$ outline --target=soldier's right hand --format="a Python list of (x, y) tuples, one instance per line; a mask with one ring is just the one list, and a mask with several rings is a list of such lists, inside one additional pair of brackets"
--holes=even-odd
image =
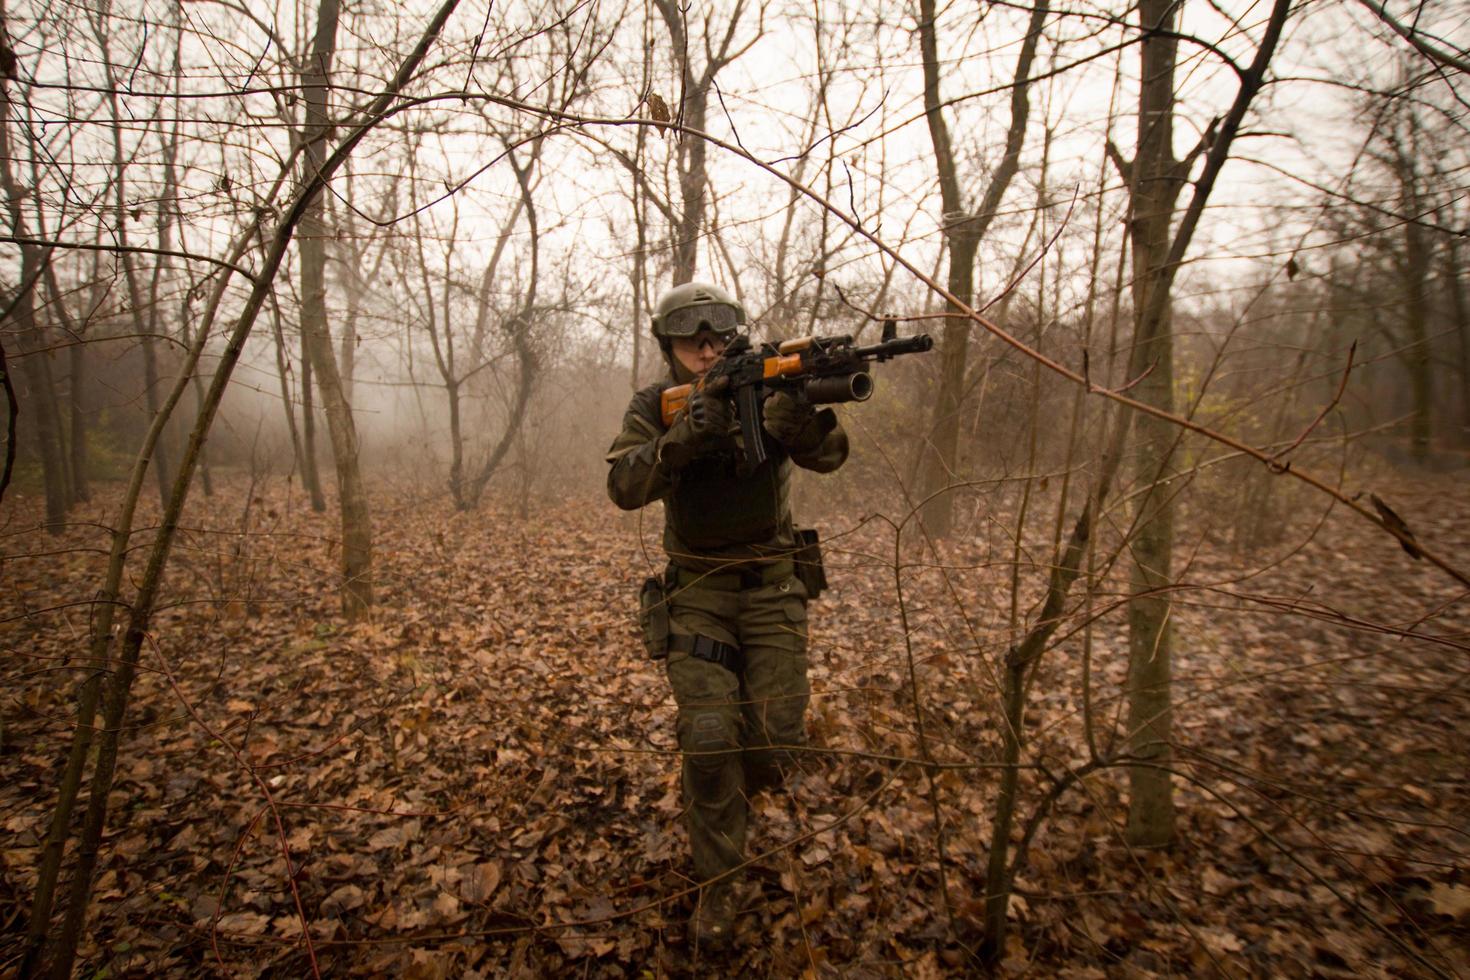
[(707, 444), (727, 434), (731, 425), (733, 410), (728, 399), (699, 390), (691, 393), (684, 412), (662, 438), (658, 453), (659, 461), (676, 469), (683, 467)]
[(732, 407), (729, 400), (719, 395), (713, 395), (702, 389), (693, 392), (688, 400), (687, 415), (695, 441), (701, 444), (726, 435), (731, 427), (732, 419)]

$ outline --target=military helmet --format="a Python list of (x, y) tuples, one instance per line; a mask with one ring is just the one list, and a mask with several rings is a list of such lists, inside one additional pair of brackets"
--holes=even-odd
[(655, 305), (651, 318), (653, 335), (663, 343), (673, 337), (692, 337), (704, 328), (719, 334), (730, 334), (746, 322), (746, 315), (742, 306), (725, 290), (718, 286), (705, 283), (691, 282), (675, 286), (664, 292)]

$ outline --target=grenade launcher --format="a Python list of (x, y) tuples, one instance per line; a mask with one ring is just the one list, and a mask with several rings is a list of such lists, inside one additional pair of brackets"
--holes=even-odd
[(776, 391), (786, 391), (814, 405), (868, 400), (875, 387), (867, 365), (905, 354), (927, 352), (934, 346), (930, 336), (923, 334), (899, 339), (893, 319), (885, 319), (880, 343), (858, 347), (848, 335), (828, 338), (806, 337), (754, 346), (747, 335), (739, 335), (728, 344), (722, 356), (700, 381), (667, 389), (662, 393), (661, 412), (664, 425), (671, 425), (687, 405), (688, 399), (696, 384), (712, 394), (728, 393), (734, 399), (744, 442), (747, 466), (756, 467), (767, 459), (762, 430), (764, 398)]

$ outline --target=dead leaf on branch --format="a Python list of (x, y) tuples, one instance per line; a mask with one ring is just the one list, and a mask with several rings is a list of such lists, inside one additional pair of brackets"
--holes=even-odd
[(659, 94), (650, 92), (646, 99), (651, 118), (656, 121), (662, 123), (670, 122), (672, 118), (669, 108), (666, 103)]

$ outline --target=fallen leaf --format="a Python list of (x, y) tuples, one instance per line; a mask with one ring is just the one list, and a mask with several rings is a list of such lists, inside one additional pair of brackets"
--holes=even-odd
[(342, 911), (351, 911), (361, 907), (366, 901), (365, 891), (352, 883), (337, 888), (321, 903), (321, 911), (326, 914), (331, 914)]
[(446, 922), (454, 921), (461, 916), (461, 907), (459, 899), (447, 892), (441, 892), (435, 899), (432, 905), (433, 911), (440, 920)]
[(1436, 883), (1429, 892), (1429, 900), (1436, 913), (1442, 915), (1457, 919), (1465, 917), (1470, 913), (1470, 889), (1464, 886)]
[(270, 917), (262, 914), (250, 912), (237, 912), (219, 917), (217, 924), (218, 929), (224, 932), (258, 935), (265, 933), (270, 925)]
[(482, 904), (489, 901), (500, 884), (502, 874), (500, 865), (494, 861), (461, 868), (461, 879), (459, 885), (459, 894), (463, 900), (472, 904)]

